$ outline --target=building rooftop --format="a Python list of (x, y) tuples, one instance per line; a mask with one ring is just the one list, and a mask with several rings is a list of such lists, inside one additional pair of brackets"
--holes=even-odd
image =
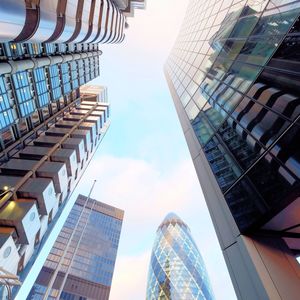
[(187, 227), (187, 226), (178, 215), (173, 212), (171, 212), (167, 214), (162, 222), (159, 227), (160, 228), (164, 226), (165, 224), (166, 226), (170, 224), (170, 223), (174, 225), (177, 224), (183, 225)]

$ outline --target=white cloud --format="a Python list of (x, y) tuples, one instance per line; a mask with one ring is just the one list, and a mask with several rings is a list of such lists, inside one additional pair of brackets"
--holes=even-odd
[[(82, 180), (81, 186), (88, 189), (94, 178), (98, 181), (92, 194), (93, 198), (125, 210), (125, 213), (112, 289), (112, 300), (135, 300), (144, 299), (146, 290), (149, 259), (157, 228), (167, 213), (174, 210), (187, 224), (190, 228), (193, 236), (204, 258), (217, 299), (234, 299), (234, 296), (224, 261), (214, 231), (198, 181), (194, 168), (190, 159), (174, 164), (173, 168), (163, 173), (161, 167), (143, 160), (126, 157), (100, 156), (94, 159)], [(225, 281), (227, 289), (223, 290)]]
[(145, 299), (147, 281), (149, 258), (151, 254), (150, 252), (145, 252), (140, 255), (136, 256), (124, 256), (118, 257), (115, 269), (110, 296), (110, 300), (132, 300)]

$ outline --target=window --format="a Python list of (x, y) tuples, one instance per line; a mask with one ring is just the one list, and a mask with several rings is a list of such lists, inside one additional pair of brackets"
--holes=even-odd
[(40, 108), (48, 105), (49, 101), (49, 90), (47, 86), (47, 80), (45, 70), (45, 68), (41, 67), (43, 68), (38, 68), (33, 71), (35, 81), (36, 85), (37, 103), (38, 107)]
[(85, 74), (85, 78), (86, 82), (90, 81), (91, 80), (90, 75), (90, 63), (89, 58), (85, 58), (84, 61)]
[(61, 70), (62, 78), (63, 88), (64, 94), (70, 93), (71, 91), (71, 85), (70, 80), (69, 67), (68, 63), (63, 63), (61, 66)]
[(13, 108), (12, 101), (9, 96), (10, 91), (6, 82), (6, 78), (1, 76), (0, 79), (0, 130), (1, 130), (12, 124), (16, 119), (17, 118), (15, 109)]
[(31, 79), (30, 77), (31, 73), (30, 71), (23, 71), (12, 75), (13, 82), (15, 87), (16, 96), (21, 116), (22, 117), (26, 117), (30, 115), (35, 111), (36, 107), (34, 99), (33, 90)]
[(52, 66), (50, 66), (48, 70), (49, 70), (49, 74), (52, 94), (52, 99), (53, 101), (57, 101), (62, 95), (62, 91), (61, 90), (59, 73), (57, 64)]
[(79, 87), (78, 74), (77, 65), (76, 61), (71, 61), (73, 62), (70, 62), (71, 75), (72, 83), (72, 88), (73, 90)]

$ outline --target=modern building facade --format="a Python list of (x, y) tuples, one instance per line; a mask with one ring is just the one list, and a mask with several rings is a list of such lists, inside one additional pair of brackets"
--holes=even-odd
[(91, 299), (108, 300), (111, 286), (123, 218), (124, 212), (121, 210), (82, 195), (79, 195), (38, 277), (27, 299), (34, 300), (46, 299), (83, 300)]
[(149, 269), (146, 300), (213, 300), (214, 296), (210, 284), (203, 260), (197, 247), (192, 237), (188, 227), (175, 213), (169, 213), (157, 229), (156, 237), (153, 248), (151, 258)]
[(106, 98), (107, 93), (105, 88), (82, 88), (82, 93), (77, 89), (57, 102), (60, 106), (58, 110), (51, 113), (47, 119), (37, 124), (28, 132), (8, 146), (1, 152), (0, 179), (1, 200), (0, 217), (0, 234), (1, 240), (0, 255), (0, 266), (10, 273), (19, 275), (22, 284), (20, 288), (14, 288), (13, 294), (16, 299), (24, 299), (29, 291), (40, 269), (47, 254), (43, 249), (50, 249), (57, 234), (55, 230), (58, 220), (65, 220), (73, 204), (68, 201), (70, 195), (76, 186), (105, 134), (109, 124), (109, 105)]
[(206, 1), (190, 0), (182, 27), (172, 51), (165, 66), (165, 74), (190, 151), (237, 295), (239, 299), (299, 299), (300, 269), (296, 259), (299, 254), (300, 193), (299, 124), (300, 103), (299, 76), (299, 25), (300, 1), (235, 1), (223, 0)]
[[(87, 83), (99, 76), (99, 57), (101, 53), (98, 44), (123, 42), (125, 36), (126, 16), (139, 5), (135, 3), (145, 1), (81, 0), (53, 0), (49, 1), (31, 0), (2, 0), (0, 4), (0, 190), (0, 266), (6, 274), (19, 275), (23, 286), (14, 289), (14, 297), (22, 299), (27, 295), (35, 279), (31, 274), (37, 274), (47, 255), (43, 249), (50, 249), (53, 236), (57, 235), (57, 221), (66, 217), (72, 206), (68, 201), (70, 195), (96, 150), (109, 125), (109, 107), (106, 89), (89, 88), (80, 93), (80, 88)], [(0, 289), (0, 298), (4, 292), (3, 285)]]

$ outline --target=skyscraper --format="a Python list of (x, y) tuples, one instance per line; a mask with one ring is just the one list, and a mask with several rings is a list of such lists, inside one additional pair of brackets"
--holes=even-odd
[(178, 216), (173, 213), (169, 213), (158, 228), (152, 252), (149, 269), (147, 291), (146, 299), (149, 300), (207, 300), (213, 300), (214, 298), (203, 260), (187, 226)]
[(79, 195), (38, 277), (27, 299), (35, 300), (42, 299), (47, 295), (46, 299), (75, 299), (91, 299), (108, 300), (109, 296), (119, 240), (124, 212), (121, 210), (82, 195)]
[[(54, 0), (48, 1), (26, 0), (2, 0), (0, 4), (0, 182), (0, 265), (6, 273), (18, 274), (23, 284), (19, 289), (14, 288), (14, 295), (23, 299), (33, 283), (47, 254), (43, 249), (49, 249), (56, 233), (56, 221), (65, 219), (73, 204), (68, 202), (69, 197), (95, 152), (109, 125), (109, 107), (105, 88), (95, 92), (85, 89), (82, 96), (79, 88), (99, 75), (99, 43), (121, 43), (125, 38), (126, 17), (136, 8), (140, 8), (139, 1), (144, 6), (145, 1), (109, 0)], [(0, 285), (0, 296), (3, 289)]]
[[(13, 274), (18, 274), (23, 283), (19, 290), (15, 289), (14, 294), (23, 297), (28, 293), (41, 267), (42, 262), (46, 255), (42, 250), (50, 247), (55, 234), (55, 228), (57, 221), (61, 218), (65, 220), (73, 204), (68, 201), (69, 196), (77, 184), (99, 145), (109, 125), (109, 105), (106, 98), (106, 88), (83, 89), (82, 95), (66, 103), (65, 107), (57, 112), (14, 143), (7, 150), (2, 152), (2, 159), (0, 179), (0, 188), (2, 193), (0, 215), (1, 250), (3, 254), (0, 261), (1, 267)], [(96, 94), (91, 94), (97, 90)]]
[(165, 74), (202, 188), (237, 295), (239, 299), (299, 299), (300, 269), (296, 259), (300, 249), (299, 238), (300, 209), (299, 198), (300, 193), (299, 110), (299, 25), (300, 1), (230, 1), (207, 1), (191, 0), (180, 32), (165, 67)]

